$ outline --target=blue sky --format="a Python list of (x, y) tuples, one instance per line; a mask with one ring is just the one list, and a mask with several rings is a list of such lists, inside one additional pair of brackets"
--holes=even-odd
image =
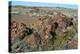
[(38, 6), (43, 7), (59, 7), (70, 8), (77, 9), (79, 7), (77, 5), (69, 4), (61, 4), (51, 3), (47, 3), (35, 2), (28, 2), (24, 1), (26, 2), (22, 1), (12, 1), (12, 5), (17, 5), (30, 6), (34, 6), (38, 7), (36, 6), (40, 7)]

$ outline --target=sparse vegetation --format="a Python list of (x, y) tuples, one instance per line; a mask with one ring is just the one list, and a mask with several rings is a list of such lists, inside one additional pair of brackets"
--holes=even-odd
[[(77, 47), (78, 41), (75, 37), (74, 39), (75, 35), (77, 37), (76, 33), (77, 34), (78, 33), (77, 30), (77, 21), (74, 20), (79, 18), (75, 18), (76, 15), (77, 17), (77, 10), (75, 9), (71, 9), (56, 7), (52, 8), (46, 7), (35, 7), (19, 6), (12, 6), (11, 10), (13, 11), (10, 11), (15, 13), (11, 13), (11, 36), (10, 34), (11, 38), (10, 37), (11, 41), (11, 52), (24, 52), (39, 51), (43, 51), (56, 50), (71, 49), (76, 49)], [(75, 25), (76, 23), (76, 27)]]

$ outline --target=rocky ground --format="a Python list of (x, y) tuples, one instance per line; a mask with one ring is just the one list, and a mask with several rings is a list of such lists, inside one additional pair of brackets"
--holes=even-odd
[[(11, 41), (11, 52), (24, 52), (39, 51), (45, 51), (56, 50), (73, 49), (77, 49), (78, 45), (78, 35), (77, 37), (78, 29), (77, 31), (78, 27), (78, 23), (77, 10), (75, 9), (63, 9), (62, 7), (62, 9), (58, 7), (57, 9), (55, 8), (43, 7), (45, 8), (41, 7), (31, 7), (17, 6), (13, 6), (11, 10), (12, 10), (11, 13), (11, 25), (9, 30), (11, 31), (11, 36), (10, 34), (11, 38), (10, 37)], [(73, 13), (74, 11), (74, 15)]]

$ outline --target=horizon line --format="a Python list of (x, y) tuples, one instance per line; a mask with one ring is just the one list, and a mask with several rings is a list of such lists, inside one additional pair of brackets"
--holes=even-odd
[(68, 4), (62, 4), (52, 3), (40, 2), (32, 2), (20, 1), (8, 1), (12, 3), (10, 4), (14, 6), (15, 5), (27, 6), (31, 6), (40, 7), (60, 7), (73, 9), (78, 9), (78, 5)]

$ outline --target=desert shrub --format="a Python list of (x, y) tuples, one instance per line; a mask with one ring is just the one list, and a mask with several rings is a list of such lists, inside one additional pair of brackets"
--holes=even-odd
[(67, 33), (66, 38), (69, 39), (69, 38), (72, 39), (75, 35), (75, 33), (72, 27), (67, 27), (70, 29), (67, 29)]
[(67, 26), (72, 26), (73, 25), (72, 18), (67, 17), (66, 20)]
[(15, 43), (11, 46), (12, 50), (12, 52), (16, 52), (17, 49), (20, 48), (19, 52), (21, 52), (32, 51), (32, 50), (28, 44), (24, 41), (22, 40), (23, 41), (19, 41)]

